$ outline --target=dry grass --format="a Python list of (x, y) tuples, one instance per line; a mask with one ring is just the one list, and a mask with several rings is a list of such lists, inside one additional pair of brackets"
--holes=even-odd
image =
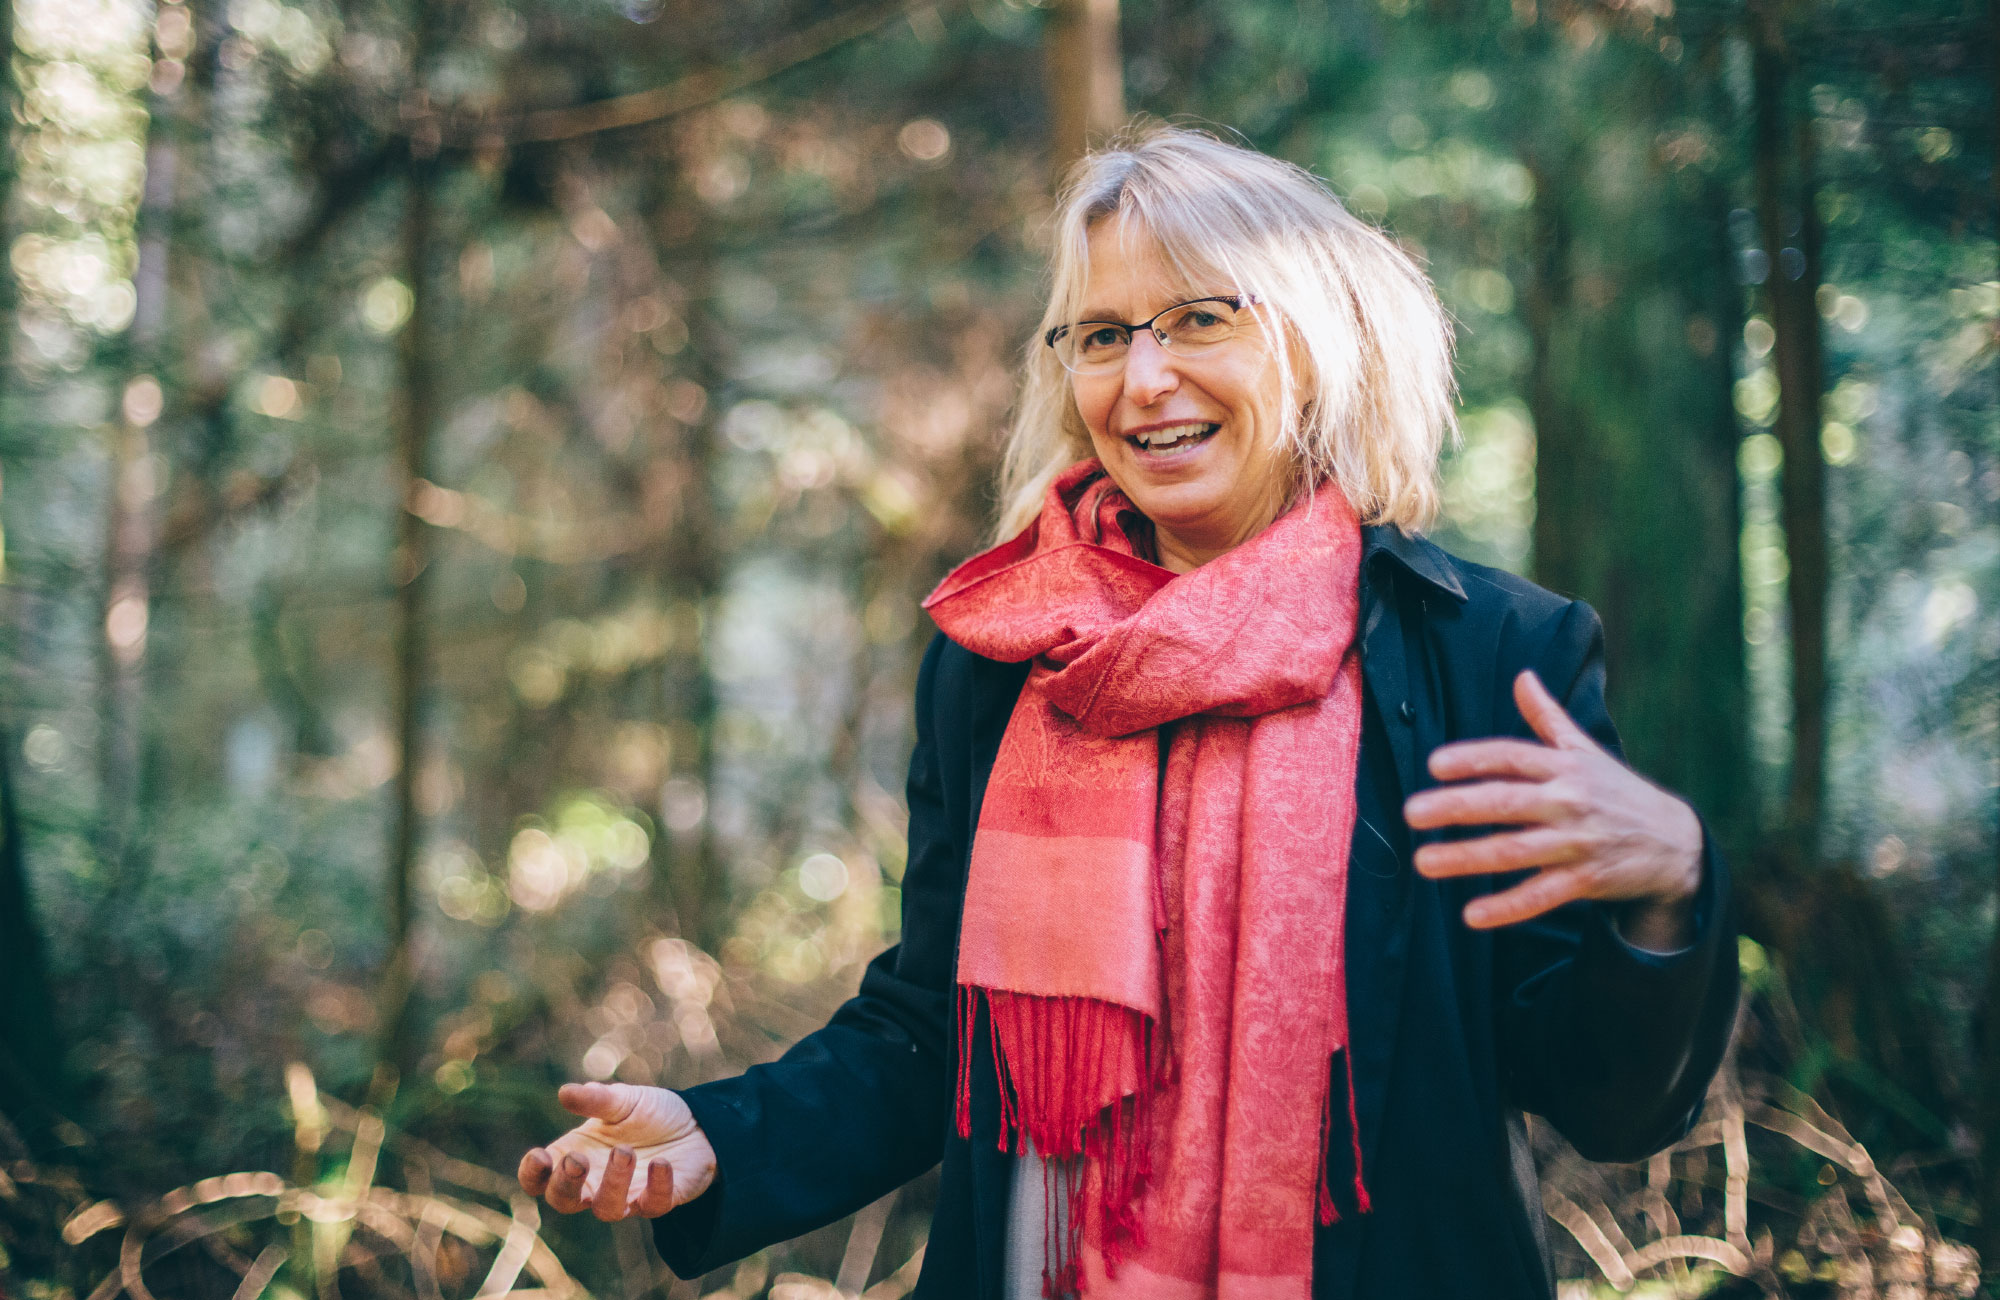
[[(89, 1290), (44, 1282), (20, 1282), (19, 1294), (29, 1300), (84, 1296), (89, 1300), (159, 1300), (171, 1296), (214, 1294), (236, 1300), (343, 1300), (356, 1296), (444, 1300), (544, 1297), (548, 1300), (591, 1300), (542, 1238), (539, 1205), (506, 1176), (409, 1138), (389, 1134), (378, 1115), (320, 1094), (305, 1066), (293, 1064), (286, 1075), (301, 1169), (334, 1168), (334, 1175), (308, 1185), (262, 1169), (209, 1177), (136, 1204), (89, 1198), (73, 1175), (16, 1157), (0, 1167), (0, 1207), (17, 1226), (40, 1224), (57, 1236), (74, 1263), (108, 1259)], [(861, 1296), (868, 1300), (899, 1300), (914, 1287), (923, 1251), (864, 1292), (846, 1276), (871, 1271), (891, 1197), (855, 1216), (841, 1284), (790, 1272), (771, 1280), (756, 1261), (711, 1296), (769, 1295), (774, 1300), (813, 1300)], [(625, 1264), (625, 1300), (649, 1295), (694, 1296), (693, 1284), (675, 1282), (647, 1253)], [(0, 1296), (11, 1296), (6, 1255), (0, 1250)], [(174, 1268), (183, 1251), (201, 1256), (199, 1269)]]
[[(1980, 1262), (1972, 1248), (1949, 1239), (1888, 1180), (1870, 1154), (1821, 1104), (1769, 1070), (1747, 1068), (1742, 1059), (1747, 1044), (1766, 1057), (1771, 1051), (1751, 1027), (1762, 996), (1754, 983), (1739, 1018), (1732, 1048), (1709, 1093), (1702, 1120), (1681, 1142), (1638, 1165), (1606, 1166), (1586, 1161), (1544, 1123), (1533, 1130), (1546, 1212), (1568, 1237), (1558, 1237), (1562, 1300), (1583, 1300), (1617, 1294), (1653, 1297), (1767, 1297), (1776, 1300), (1955, 1300), (1976, 1294)], [(1812, 1193), (1801, 1196), (1784, 1176), (1817, 1162)]]
[[(294, 1282), (307, 1281), (319, 1300), (337, 1300), (345, 1289), (437, 1300), (461, 1296), (543, 1296), (555, 1300), (582, 1300), (586, 1296), (540, 1236), (538, 1205), (503, 1176), (413, 1141), (390, 1139), (380, 1118), (321, 1095), (302, 1065), (287, 1071), (302, 1169), (316, 1169), (330, 1156), (337, 1174), (306, 1186), (269, 1171), (245, 1171), (203, 1179), (143, 1202), (79, 1201), (76, 1183), (19, 1161), (12, 1168), (11, 1200), (37, 1194), (45, 1210), (70, 1202), (59, 1228), (61, 1243), (77, 1253), (96, 1255), (115, 1233), (115, 1262), (88, 1293), (88, 1300), (155, 1300), (150, 1279), (181, 1252), (198, 1251), (210, 1266), (197, 1274), (216, 1279), (233, 1273), (232, 1300), (299, 1294)], [(169, 1291), (185, 1294), (190, 1272), (182, 1268)], [(393, 1172), (400, 1189), (384, 1180)]]
[[(70, 1172), (32, 1164), (0, 1120), (0, 1243), (40, 1240), (60, 1258), (59, 1281), (26, 1281), (0, 1250), (0, 1295), (31, 1300), (150, 1300), (209, 1295), (275, 1300), (483, 1300), (530, 1296), (582, 1300), (588, 1295), (542, 1237), (539, 1207), (511, 1178), (388, 1130), (379, 1116), (324, 1095), (301, 1063), (285, 1072), (296, 1155), (290, 1176), (259, 1169), (210, 1177), (138, 1203), (93, 1199)], [(1607, 1166), (1584, 1161), (1546, 1123), (1533, 1125), (1546, 1211), (1555, 1225), (1561, 1300), (1607, 1296), (1918, 1300), (1972, 1297), (1978, 1287), (1978, 1257), (1908, 1201), (1839, 1121), (1769, 1066), (1781, 1065), (1755, 1027), (1767, 996), (1753, 983), (1730, 1055), (1712, 1088), (1702, 1121), (1682, 1142), (1638, 1165)], [(654, 947), (664, 1004), (612, 1023), (612, 1033), (637, 1032), (656, 1016), (711, 1044), (700, 1073), (729, 1072), (788, 1037), (767, 1021), (781, 998), (761, 980), (724, 977), (714, 962), (665, 961), (687, 947)], [(771, 1269), (772, 1257), (754, 1256), (705, 1294), (718, 1300), (900, 1300), (914, 1288), (923, 1249), (869, 1287), (896, 1199), (893, 1194), (853, 1216), (833, 1278)], [(674, 1281), (650, 1250), (642, 1227), (623, 1224), (614, 1235), (622, 1300), (651, 1296), (693, 1300), (697, 1284)]]

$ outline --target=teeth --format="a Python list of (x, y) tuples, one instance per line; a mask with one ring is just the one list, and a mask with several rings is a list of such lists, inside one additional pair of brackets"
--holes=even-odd
[(1172, 445), (1184, 439), (1198, 438), (1212, 432), (1216, 426), (1205, 423), (1189, 423), (1149, 431), (1134, 435), (1134, 440), (1144, 447), (1151, 449)]

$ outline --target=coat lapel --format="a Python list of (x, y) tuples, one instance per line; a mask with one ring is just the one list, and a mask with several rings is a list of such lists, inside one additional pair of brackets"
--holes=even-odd
[(1414, 707), (1406, 657), (1405, 639), (1393, 581), (1380, 581), (1379, 567), (1375, 575), (1364, 570), (1362, 584), (1363, 629), (1362, 634), (1364, 679), (1375, 700), (1392, 749), (1399, 787), (1405, 798), (1417, 788), (1418, 773), (1415, 732), (1411, 724)]
[[(1410, 912), (1415, 896), (1415, 873), (1395, 847), (1362, 825), (1354, 836), (1348, 879), (1347, 982), (1356, 1110), (1365, 1170), (1376, 1149), (1386, 1102), (1386, 1088), (1400, 1016), (1410, 942)], [(1364, 568), (1362, 577), (1363, 669), (1369, 697), (1393, 755), (1394, 785), (1373, 801), (1384, 818), (1399, 818), (1401, 802), (1420, 785), (1406, 638), (1394, 583), (1381, 567)], [(1358, 767), (1360, 780), (1376, 780), (1381, 767), (1365, 754)]]

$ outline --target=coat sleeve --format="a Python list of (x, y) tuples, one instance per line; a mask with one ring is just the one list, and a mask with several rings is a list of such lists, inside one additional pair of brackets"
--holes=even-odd
[(689, 1278), (838, 1220), (922, 1173), (940, 1160), (951, 1114), (950, 999), (964, 858), (948, 826), (931, 717), (939, 640), (925, 656), (917, 691), (917, 739), (908, 780), (909, 855), (903, 883), (903, 940), (870, 963), (856, 996), (777, 1060), (732, 1078), (691, 1088), (682, 1093), (717, 1155), (717, 1178), (706, 1193), (655, 1222), (661, 1256), (678, 1276)]
[[(1635, 1161), (1669, 1145), (1691, 1130), (1732, 1031), (1739, 983), (1736, 933), (1727, 867), (1704, 822), (1702, 864), (1688, 947), (1665, 954), (1634, 948), (1618, 932), (1616, 904), (1578, 903), (1496, 933), (1498, 1043), (1503, 1084), (1512, 1105), (1546, 1118), (1587, 1158), (1603, 1161)], [(1572, 602), (1532, 665), (1583, 728), (1615, 754), (1621, 752), (1604, 701), (1604, 644), (1598, 616), (1583, 602)], [(1532, 734), (1512, 706), (1510, 692), (1503, 709), (1517, 734)]]

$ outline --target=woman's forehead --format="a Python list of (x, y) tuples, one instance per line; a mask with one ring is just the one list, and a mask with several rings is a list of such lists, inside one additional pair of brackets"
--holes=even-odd
[(1140, 218), (1117, 212), (1094, 223), (1088, 230), (1088, 251), (1079, 305), (1085, 314), (1135, 309), (1137, 305), (1155, 301), (1162, 307), (1187, 298), (1227, 290), (1221, 286), (1199, 287), (1198, 277), (1173, 259)]
[(1168, 254), (1147, 222), (1137, 214), (1119, 210), (1096, 220), (1086, 228), (1089, 264), (1093, 274), (1101, 264), (1115, 265), (1123, 273), (1167, 273), (1169, 262)]

